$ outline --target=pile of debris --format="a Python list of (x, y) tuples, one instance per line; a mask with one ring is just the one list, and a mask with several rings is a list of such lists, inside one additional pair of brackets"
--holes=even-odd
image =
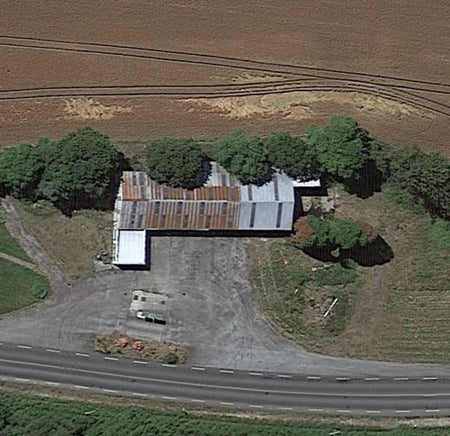
[(104, 335), (96, 335), (94, 342), (94, 350), (106, 354), (113, 354), (136, 359), (153, 360), (169, 364), (184, 363), (186, 360), (186, 353), (181, 349), (173, 344), (155, 341), (146, 341), (129, 337), (121, 334), (108, 334)]

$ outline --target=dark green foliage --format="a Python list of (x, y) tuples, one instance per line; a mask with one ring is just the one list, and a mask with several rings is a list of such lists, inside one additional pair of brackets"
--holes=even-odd
[(409, 194), (413, 200), (423, 205), (432, 215), (439, 216), (446, 219), (450, 219), (450, 161), (439, 153), (426, 153), (415, 147), (403, 147), (393, 151), (391, 159), (391, 178), (392, 182)]
[(367, 237), (362, 232), (361, 228), (357, 224), (350, 220), (341, 218), (336, 218), (332, 219), (326, 219), (329, 226), (329, 236), (331, 243), (343, 249), (350, 249), (356, 246), (365, 246), (368, 242)]
[(330, 285), (346, 285), (352, 283), (356, 280), (356, 274), (355, 263), (356, 262), (350, 260), (341, 263), (333, 264), (326, 268), (322, 268), (318, 269), (315, 273), (315, 278), (316, 282), (319, 286)]
[(175, 138), (166, 138), (161, 140), (157, 140), (150, 143), (147, 148), (146, 162), (149, 176), (153, 179), (160, 183), (175, 186), (190, 188), (201, 185), (206, 177), (204, 165), (206, 158), (201, 148), (198, 143), (191, 139)]
[(0, 185), (2, 185), (4, 191), (16, 197), (32, 197), (35, 189), (39, 181), (42, 172), (44, 168), (44, 162), (38, 149), (29, 144), (22, 144), (8, 149), (0, 154)]
[(102, 199), (107, 195), (113, 179), (119, 169), (120, 156), (116, 149), (112, 146), (107, 136), (95, 131), (89, 127), (85, 127), (69, 134), (54, 143), (49, 142), (45, 143), (45, 156), (46, 160), (45, 167), (38, 189), (39, 195), (55, 203), (68, 205), (72, 208)]
[(327, 248), (331, 251), (337, 248), (350, 249), (356, 246), (365, 246), (368, 242), (367, 237), (363, 234), (361, 229), (357, 224), (350, 220), (342, 218), (330, 218), (320, 219), (310, 214), (308, 221), (313, 230), (313, 234), (300, 243), (300, 248)]
[(279, 131), (271, 134), (267, 139), (266, 144), (269, 160), (274, 167), (282, 170), (291, 177), (303, 176), (309, 178), (314, 178), (319, 176), (318, 164), (314, 147), (306, 143), (302, 138), (292, 135), (288, 132)]
[[(352, 436), (411, 436), (417, 434), (416, 428), (400, 427), (390, 430), (372, 430), (344, 427), (306, 426), (298, 423), (280, 422), (262, 422), (258, 420), (240, 420), (231, 418), (201, 417), (189, 414), (156, 412), (142, 407), (115, 407), (93, 404), (71, 403), (49, 399), (41, 399), (14, 394), (0, 393), (0, 431), (1, 435), (30, 436), (95, 436), (99, 435), (132, 436), (152, 435), (165, 436), (189, 435), (196, 436), (247, 436), (251, 435), (268, 436), (289, 436), (300, 435), (325, 436), (339, 428), (342, 434)], [(343, 318), (341, 311), (349, 308), (343, 297), (340, 309), (338, 304), (329, 319), (330, 324), (329, 328), (339, 328), (339, 320)], [(443, 435), (448, 433), (447, 428), (437, 429), (420, 429), (420, 434)], [(93, 412), (87, 416), (85, 412)]]
[(264, 143), (259, 137), (249, 136), (241, 132), (234, 132), (217, 141), (214, 145), (214, 156), (218, 163), (235, 176), (244, 184), (254, 183), (258, 184), (266, 181), (270, 178), (271, 170), (266, 154)]
[(356, 172), (362, 168), (370, 156), (370, 139), (367, 131), (359, 126), (355, 119), (344, 116), (334, 116), (328, 125), (322, 128), (313, 125), (308, 128), (306, 134), (306, 140), (310, 145), (315, 147), (318, 161), (321, 166), (322, 171), (326, 172), (335, 177), (342, 179), (348, 179), (354, 176)]
[(165, 355), (163, 359), (163, 363), (170, 364), (176, 364), (178, 361), (178, 357), (176, 354), (172, 353), (169, 353)]

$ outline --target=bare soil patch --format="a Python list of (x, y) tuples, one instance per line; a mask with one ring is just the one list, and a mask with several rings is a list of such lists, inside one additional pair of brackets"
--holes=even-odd
[[(87, 1), (39, 3), (30, 15), (28, 2), (20, 0), (4, 6), (0, 21), (2, 32), (0, 51), (4, 67), (0, 89), (0, 146), (38, 138), (59, 136), (87, 123), (119, 140), (139, 140), (171, 135), (211, 139), (235, 129), (257, 134), (266, 134), (275, 129), (285, 129), (300, 133), (312, 122), (323, 124), (334, 114), (342, 113), (354, 116), (376, 136), (393, 143), (411, 143), (449, 153), (447, 139), (450, 133), (448, 93), (430, 92), (431, 82), (441, 83), (441, 91), (448, 88), (450, 37), (447, 30), (449, 12), (444, 1), (430, 7), (425, 1), (411, 0), (406, 8), (402, 0), (365, 1), (358, 7), (346, 0), (333, 7), (326, 0), (285, 0), (275, 3), (268, 0), (231, 1), (213, 5), (210, 1), (126, 2), (115, 0), (100, 4)], [(326, 77), (337, 75), (333, 71), (364, 73), (365, 89), (375, 87), (377, 92), (392, 93), (392, 88), (379, 86), (381, 75), (421, 81), (424, 90), (395, 90), (397, 97), (442, 109), (443, 114), (429, 112), (419, 105), (397, 104), (384, 97), (366, 93), (351, 73), (346, 84), (357, 88), (354, 95), (335, 92), (335, 83), (325, 92), (283, 96), (286, 86), (269, 84), (298, 78), (298, 85), (323, 84), (322, 70), (307, 71), (307, 67), (327, 69)], [(217, 111), (206, 105), (187, 106), (180, 98), (206, 98), (224, 98), (214, 102)], [(246, 115), (223, 117), (230, 112)], [(249, 98), (245, 103), (235, 97)], [(67, 100), (70, 113), (65, 111)]]

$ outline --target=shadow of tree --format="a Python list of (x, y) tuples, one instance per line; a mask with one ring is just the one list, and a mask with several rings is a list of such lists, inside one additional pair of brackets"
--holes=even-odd
[(317, 247), (307, 248), (303, 250), (305, 253), (315, 259), (325, 262), (343, 263), (345, 260), (350, 259), (354, 260), (358, 265), (367, 266), (381, 265), (390, 262), (394, 257), (394, 252), (387, 242), (382, 237), (378, 236), (373, 242), (363, 246), (359, 245), (348, 250), (340, 249), (337, 256), (332, 254), (338, 247), (335, 245), (329, 245), (318, 248)]
[(344, 180), (342, 181), (347, 192), (354, 194), (361, 198), (368, 198), (376, 192), (380, 192), (385, 179), (383, 172), (378, 169), (375, 161), (371, 159), (367, 161), (364, 165), (352, 178)]

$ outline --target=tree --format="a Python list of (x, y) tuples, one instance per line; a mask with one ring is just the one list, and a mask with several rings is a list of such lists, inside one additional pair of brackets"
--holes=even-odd
[(306, 177), (314, 178), (319, 176), (318, 164), (314, 147), (306, 143), (302, 138), (292, 135), (288, 132), (279, 131), (271, 134), (266, 140), (266, 144), (269, 160), (275, 167), (282, 170), (291, 177), (305, 176)]
[(147, 166), (149, 176), (157, 182), (173, 186), (179, 186), (191, 188), (202, 184), (205, 175), (203, 171), (206, 158), (198, 143), (191, 139), (171, 138), (165, 138), (165, 139), (153, 141), (148, 145), (147, 152)]
[(36, 188), (44, 167), (44, 161), (38, 149), (29, 144), (22, 144), (8, 149), (0, 154), (0, 183), (6, 192), (16, 197), (33, 197)]
[(270, 178), (271, 170), (263, 142), (259, 137), (249, 136), (240, 131), (229, 134), (214, 144), (214, 155), (217, 161), (227, 170), (238, 178), (243, 184), (256, 183), (262, 183)]
[(370, 139), (367, 131), (359, 126), (356, 120), (345, 116), (334, 116), (328, 125), (322, 128), (313, 125), (308, 128), (306, 134), (306, 140), (309, 145), (314, 147), (317, 154), (317, 158), (323, 172), (325, 172), (338, 179), (348, 179), (354, 176), (356, 172), (362, 168), (370, 156)]
[(76, 207), (101, 200), (109, 193), (109, 189), (118, 170), (120, 161), (120, 155), (110, 142), (108, 137), (88, 127), (85, 127), (69, 134), (57, 141), (45, 143), (45, 168), (38, 189), (40, 195), (71, 210)]
[(436, 152), (428, 154), (415, 147), (402, 147), (393, 152), (391, 158), (391, 180), (399, 187), (405, 191), (412, 197), (414, 201), (421, 203), (431, 214), (448, 219), (450, 218), (450, 161), (441, 154)]

